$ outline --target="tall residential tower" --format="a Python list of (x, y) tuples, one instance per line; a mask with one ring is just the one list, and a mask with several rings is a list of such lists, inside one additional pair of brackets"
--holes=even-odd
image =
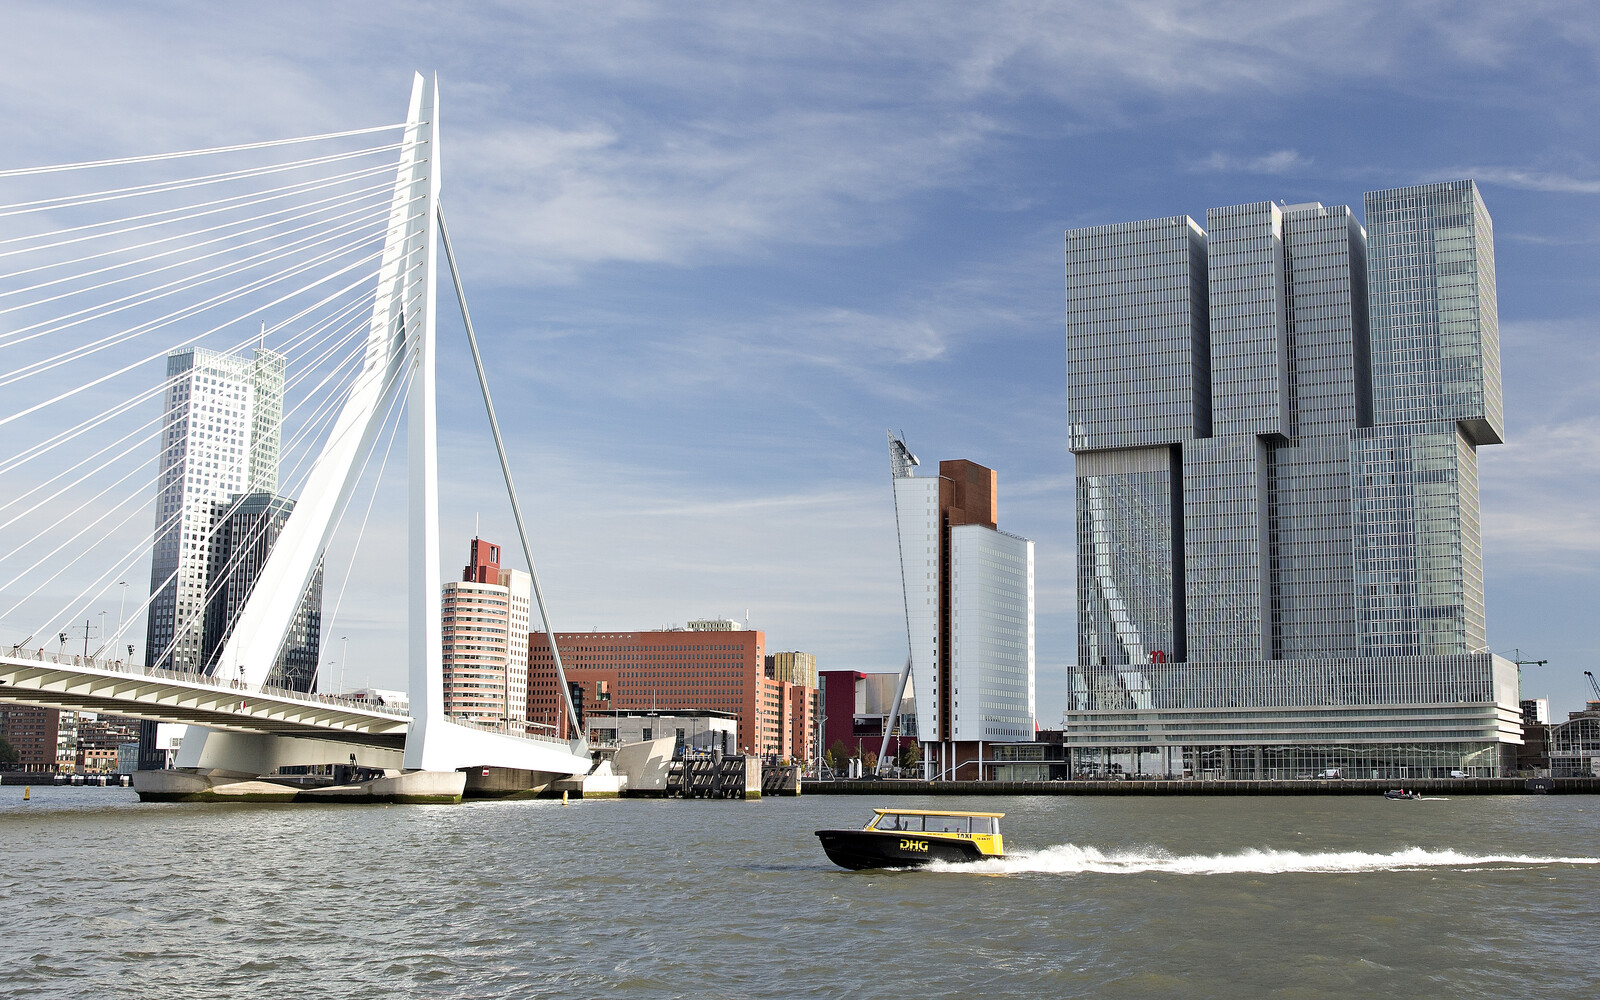
[(927, 774), (952, 778), (982, 779), (981, 760), (989, 743), (1031, 740), (1035, 734), (1034, 556), (1033, 541), (998, 530), (996, 472), (967, 460), (942, 461), (937, 476), (914, 476), (917, 459), (891, 431), (888, 438), (916, 712)]
[(461, 580), (444, 583), (442, 598), (442, 646), (443, 686), (446, 715), (454, 719), (523, 729), (527, 720), (527, 654), (530, 623), (531, 576), (524, 572), (500, 566), (501, 546), (474, 537)]
[(1065, 721), (1068, 745), (1087, 763), (1158, 753), (1157, 770), (1272, 776), (1336, 767), (1374, 774), (1497, 773), (1515, 753), (1515, 668), (1486, 652), (1475, 449), (1502, 440), (1492, 228), (1474, 183), (1458, 181), (1367, 194), (1365, 230), (1345, 206), (1254, 204), (1210, 210), (1204, 229), (1186, 216), (1073, 230), (1066, 235), (1069, 442), (1076, 464), (1078, 650)]

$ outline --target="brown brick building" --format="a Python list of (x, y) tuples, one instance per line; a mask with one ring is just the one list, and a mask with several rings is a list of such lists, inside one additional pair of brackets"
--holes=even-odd
[(0, 733), (21, 755), (15, 769), (30, 772), (53, 773), (56, 769), (57, 744), (59, 732), (59, 712), (55, 710), (0, 702)]
[[(580, 688), (585, 709), (648, 711), (718, 710), (734, 714), (738, 721), (738, 746), (742, 750), (796, 760), (808, 759), (813, 755), (818, 689), (769, 676), (764, 633), (757, 630), (711, 631), (659, 631), (556, 633), (556, 640), (568, 681)], [(562, 715), (561, 698), (546, 635), (535, 631), (529, 639), (528, 719), (530, 723), (556, 726)]]

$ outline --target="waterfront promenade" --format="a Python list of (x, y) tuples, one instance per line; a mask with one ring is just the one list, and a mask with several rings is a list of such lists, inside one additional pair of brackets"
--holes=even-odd
[(1377, 795), (1388, 789), (1404, 788), (1428, 794), (1473, 795), (1538, 794), (1528, 783), (1532, 780), (1550, 783), (1549, 794), (1600, 794), (1600, 777), (1541, 779), (1507, 778), (1428, 779), (1246, 780), (1089, 780), (1023, 781), (928, 781), (908, 779), (808, 781), (803, 784), (804, 795), (1040, 795), (1057, 796), (1090, 795), (1156, 796), (1271, 795)]

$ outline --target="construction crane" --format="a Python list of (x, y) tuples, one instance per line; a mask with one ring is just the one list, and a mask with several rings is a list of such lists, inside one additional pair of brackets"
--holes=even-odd
[(1525, 660), (1521, 658), (1521, 653), (1520, 648), (1515, 648), (1511, 651), (1514, 655), (1512, 661), (1518, 666), (1518, 679), (1519, 699), (1521, 696), (1522, 667), (1526, 665), (1547, 665), (1549, 661), (1544, 659), (1536, 660)]
[(1520, 667), (1526, 665), (1547, 665), (1549, 661), (1544, 659), (1534, 660), (1526, 660), (1521, 658), (1521, 652), (1519, 647), (1512, 650), (1513, 656), (1512, 661)]
[(1587, 670), (1583, 672), (1588, 681), (1589, 685), (1594, 692), (1596, 700), (1600, 702), (1600, 682), (1597, 682), (1596, 678), (1593, 672)]

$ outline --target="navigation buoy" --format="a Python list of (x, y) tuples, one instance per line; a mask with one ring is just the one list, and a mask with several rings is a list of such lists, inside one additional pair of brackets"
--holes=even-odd
[(23, 798), (25, 802), (31, 799), (31, 786), (25, 786)]
[(567, 807), (568, 803), (568, 793), (565, 789), (562, 793), (562, 805)]

